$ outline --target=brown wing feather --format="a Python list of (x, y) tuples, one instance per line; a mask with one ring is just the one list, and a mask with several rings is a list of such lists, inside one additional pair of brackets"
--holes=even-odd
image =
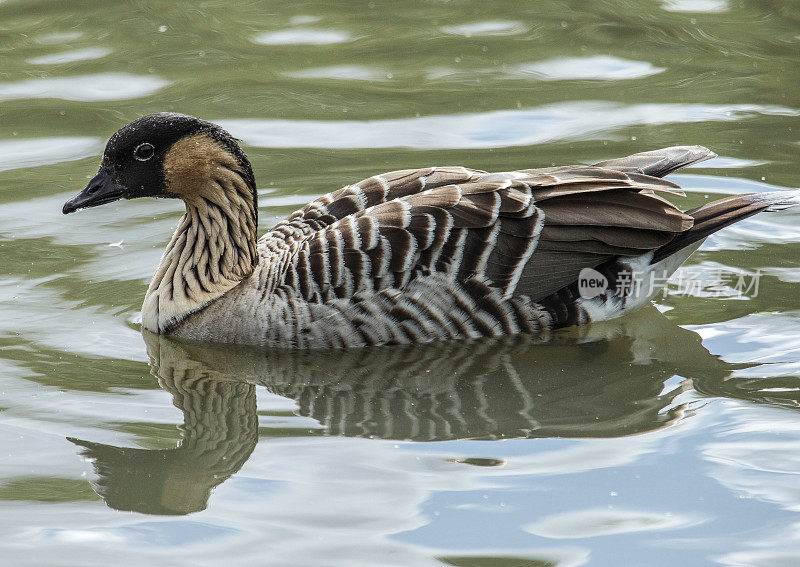
[(293, 214), (275, 228), (283, 234), (291, 234), (299, 242), (295, 260), (289, 267), (284, 281), (309, 301), (327, 301), (364, 292), (403, 287), (419, 274), (447, 271), (460, 281), (477, 278), (501, 290), (503, 297), (522, 294), (538, 300), (573, 282), (582, 268), (596, 266), (616, 256), (636, 254), (662, 246), (692, 226), (692, 219), (652, 192), (657, 191), (677, 192), (676, 184), (646, 174), (628, 164), (659, 161), (649, 155), (619, 167), (578, 166), (488, 174), (460, 167), (430, 168), (392, 172), (376, 176), (321, 197)]

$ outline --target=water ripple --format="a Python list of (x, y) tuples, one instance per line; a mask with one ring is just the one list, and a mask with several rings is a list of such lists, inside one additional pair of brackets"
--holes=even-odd
[(729, 8), (727, 0), (664, 0), (662, 6), (664, 10), (672, 12), (714, 13), (726, 12)]
[(323, 18), (319, 16), (309, 15), (298, 15), (290, 18), (288, 22), (292, 25), (304, 25), (318, 22)]
[[(760, 364), (770, 363), (774, 366), (782, 365), (782, 370), (773, 368), (770, 372), (777, 376), (781, 372), (797, 372), (800, 361), (800, 313), (794, 312), (781, 313), (763, 312), (755, 313), (731, 320), (701, 325), (687, 325), (686, 327), (702, 337), (704, 346), (728, 362), (756, 362)], [(753, 373), (763, 375), (763, 369), (754, 366)], [(740, 375), (746, 374), (747, 370), (739, 370)]]
[(0, 171), (38, 166), (76, 160), (98, 154), (103, 148), (102, 139), (90, 137), (50, 137), (7, 140), (0, 140)]
[(27, 63), (35, 65), (47, 65), (60, 64), (97, 59), (103, 58), (114, 51), (104, 47), (90, 47), (88, 48), (66, 51), (27, 59)]
[(673, 529), (697, 524), (699, 519), (688, 516), (666, 513), (661, 514), (649, 511), (616, 510), (592, 509), (556, 514), (545, 518), (538, 522), (524, 526), (524, 530), (539, 536), (556, 539), (575, 538), (583, 538), (645, 531)]
[(308, 69), (284, 73), (284, 76), (295, 78), (308, 79), (325, 79), (348, 80), (375, 81), (384, 81), (392, 77), (385, 72), (377, 68), (358, 65), (339, 65), (333, 66)]
[(41, 530), (40, 537), (45, 540), (52, 539), (71, 544), (76, 544), (96, 542), (111, 542), (133, 546), (138, 546), (145, 542), (150, 546), (163, 546), (174, 547), (186, 545), (196, 541), (206, 542), (240, 533), (238, 529), (201, 522), (193, 521), (174, 521), (170, 522), (143, 522), (111, 527), (61, 528), (45, 528)]
[(577, 79), (590, 80), (620, 80), (646, 77), (663, 72), (665, 68), (657, 67), (646, 61), (629, 60), (605, 55), (598, 55), (586, 57), (556, 58), (538, 62), (516, 65), (508, 68), (507, 75), (524, 77), (532, 75), (541, 80), (573, 80)]
[(60, 44), (78, 40), (84, 36), (84, 32), (74, 31), (68, 32), (55, 32), (36, 37), (36, 42), (43, 44)]
[(348, 32), (343, 30), (323, 29), (301, 28), (293, 28), (261, 33), (256, 35), (253, 39), (255, 43), (263, 45), (325, 45), (349, 42), (355, 38)]
[(124, 100), (139, 98), (153, 94), (171, 83), (158, 77), (136, 75), (125, 73), (103, 73), (98, 74), (63, 77), (31, 79), (14, 82), (0, 83), (0, 101), (37, 98), (52, 98), (71, 101), (92, 102)]
[(457, 25), (442, 26), (441, 30), (448, 34), (468, 37), (479, 36), (502, 36), (519, 34), (528, 31), (528, 27), (523, 23), (516, 21), (499, 21), (483, 21)]
[(493, 148), (541, 144), (547, 142), (609, 138), (609, 132), (630, 126), (696, 122), (737, 121), (756, 115), (774, 115), (797, 116), (800, 112), (785, 107), (749, 105), (663, 104), (626, 105), (601, 101), (559, 103), (519, 110), (503, 110), (478, 113), (427, 116), (412, 118), (353, 121), (292, 120), (278, 119), (230, 119), (217, 122), (251, 146), (273, 148), (319, 148), (342, 149), (402, 147), (421, 150)]

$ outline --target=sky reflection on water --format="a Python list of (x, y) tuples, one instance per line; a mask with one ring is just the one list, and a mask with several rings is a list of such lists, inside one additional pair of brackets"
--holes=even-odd
[(565, 12), (561, 3), (545, 2), (522, 9), (518, 3), (273, 4), (266, 10), (247, 3), (106, 5), (2, 2), (0, 97), (0, 449), (0, 556), (8, 565), (75, 564), (387, 566), (636, 565), (792, 565), (800, 562), (797, 448), (800, 442), (799, 212), (755, 216), (713, 237), (688, 262), (695, 272), (762, 273), (760, 293), (745, 300), (703, 289), (657, 298), (658, 306), (626, 319), (564, 334), (548, 345), (490, 341), (409, 349), (307, 354), (200, 348), (141, 335), (136, 321), (146, 285), (183, 207), (174, 200), (132, 200), (64, 217), (60, 207), (96, 170), (105, 139), (121, 125), (146, 112), (179, 111), (219, 121), (243, 140), (257, 175), (262, 230), (309, 199), (382, 171), (451, 163), (495, 171), (594, 161), (672, 144), (705, 144), (723, 156), (671, 177), (688, 191), (674, 201), (687, 210), (723, 194), (771, 191), (800, 186), (797, 159), (800, 136), (797, 41), (800, 23), (792, 4), (666, 0), (619, 6), (596, 2)]

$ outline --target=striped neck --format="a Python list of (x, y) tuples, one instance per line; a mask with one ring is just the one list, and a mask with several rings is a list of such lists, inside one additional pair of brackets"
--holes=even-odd
[(142, 310), (142, 326), (156, 333), (166, 332), (188, 315), (201, 309), (224, 294), (252, 273), (258, 260), (256, 248), (257, 214), (254, 188), (235, 170), (220, 165), (214, 169), (214, 176), (190, 196), (184, 197), (186, 211), (163, 255), (146, 294)]

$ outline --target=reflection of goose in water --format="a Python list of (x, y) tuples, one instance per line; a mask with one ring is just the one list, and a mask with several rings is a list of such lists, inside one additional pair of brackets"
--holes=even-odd
[(255, 383), (299, 403), (298, 414), (314, 418), (324, 427), (323, 434), (425, 441), (474, 438), (543, 437), (613, 437), (650, 431), (670, 424), (683, 414), (683, 406), (672, 402), (685, 387), (683, 379), (667, 389), (664, 382), (675, 375), (712, 382), (724, 381), (732, 368), (707, 352), (696, 334), (678, 327), (652, 308), (627, 318), (575, 330), (554, 343), (531, 348), (525, 337), (421, 346), (328, 351), (269, 351), (185, 344), (149, 333), (145, 336), (154, 371), (162, 387), (172, 393), (174, 404), (184, 412), (183, 441), (174, 451), (122, 448), (75, 440), (95, 462), (97, 490), (113, 508), (153, 513), (188, 513), (205, 508), (210, 490), (238, 471), (252, 452), (258, 437)]
[(258, 421), (254, 388), (252, 384), (214, 375), (201, 365), (184, 358), (158, 374), (159, 384), (173, 395), (173, 404), (183, 412), (182, 440), (176, 449), (154, 450), (114, 446), (69, 438), (72, 442), (85, 448), (82, 454), (92, 459), (98, 476), (95, 489), (111, 508), (157, 514), (187, 514), (205, 509), (211, 490), (240, 469), (250, 456), (258, 440)]

